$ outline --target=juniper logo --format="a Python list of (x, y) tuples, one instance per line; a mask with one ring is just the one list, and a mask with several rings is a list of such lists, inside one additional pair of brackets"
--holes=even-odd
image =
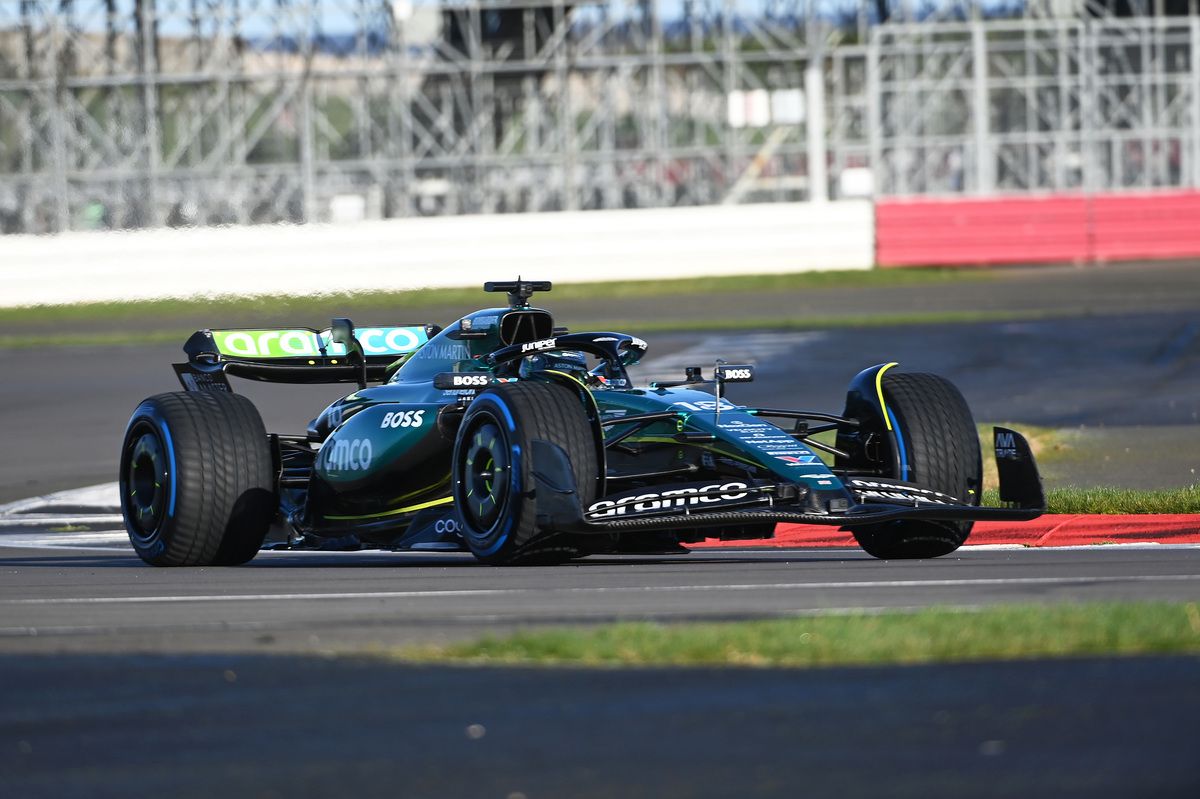
[[(251, 330), (213, 331), (214, 340), (221, 354), (240, 357), (266, 358), (287, 357), (316, 357), (321, 355), (322, 344), (328, 356), (344, 356), (347, 352), (343, 345), (330, 343), (330, 331), (319, 332), (303, 329), (285, 329), (281, 330)], [(366, 355), (402, 355), (418, 349), (427, 339), (423, 328), (409, 327), (390, 327), (386, 328), (360, 328), (355, 333)]]

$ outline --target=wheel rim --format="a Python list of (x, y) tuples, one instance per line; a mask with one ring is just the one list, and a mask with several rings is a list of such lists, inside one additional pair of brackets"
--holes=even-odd
[(150, 539), (157, 533), (162, 521), (167, 502), (167, 489), (170, 473), (162, 440), (154, 429), (145, 423), (131, 432), (124, 495), (127, 516), (136, 534), (143, 540)]
[(460, 508), (467, 531), (488, 535), (504, 517), (511, 493), (510, 469), (511, 461), (508, 442), (501, 427), (491, 418), (485, 417), (470, 430), (461, 450), (459, 469), (462, 497)]

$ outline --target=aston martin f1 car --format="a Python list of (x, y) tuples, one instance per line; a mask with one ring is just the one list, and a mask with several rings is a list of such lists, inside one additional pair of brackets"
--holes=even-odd
[[(183, 346), (188, 359), (174, 367), (185, 391), (152, 396), (137, 406), (127, 427), (120, 459), (120, 491), (127, 532), (140, 558), (154, 565), (230, 565), (248, 562), (263, 546), (467, 550), (489, 564), (553, 563), (597, 553), (687, 551), (684, 545), (707, 538), (765, 539), (783, 522), (831, 525), (850, 530), (865, 551), (879, 558), (928, 558), (949, 554), (965, 542), (976, 519), (1028, 520), (1043, 513), (1045, 496), (1030, 447), (1018, 431), (993, 429), (1002, 507), (981, 507), (982, 471), (978, 434), (968, 406), (953, 384), (933, 374), (899, 372), (892, 363), (868, 367), (851, 380), (841, 414), (738, 405), (735, 385), (754, 380), (755, 365), (724, 363), (686, 368), (676, 380), (637, 386), (629, 371), (648, 351), (642, 338), (619, 332), (570, 332), (529, 301), (552, 284), (519, 280), (484, 284), (484, 291), (507, 293), (507, 305), (469, 313), (444, 329), (432, 324), (356, 327), (349, 319), (335, 319), (328, 330), (201, 330)], [(254, 404), (230, 387), (229, 377), (298, 384), (346, 382), (358, 387), (320, 412), (303, 434), (268, 433)]]

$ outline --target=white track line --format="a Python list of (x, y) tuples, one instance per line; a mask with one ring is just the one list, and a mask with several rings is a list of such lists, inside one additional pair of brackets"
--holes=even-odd
[(401, 599), (514, 595), (668, 593), (721, 591), (820, 590), (878, 588), (931, 588), (977, 586), (1030, 585), (1073, 585), (1095, 583), (1142, 583), (1200, 581), (1200, 574), (1183, 575), (1137, 575), (1054, 577), (819, 582), (801, 583), (721, 584), (669, 586), (583, 587), (551, 588), (434, 590), (424, 591), (360, 592), (166, 596), (79, 597), (0, 599), (0, 605), (79, 605), (161, 603), (215, 603), (271, 601), (315, 601), (381, 599)]
[(24, 514), (20, 516), (0, 517), (0, 527), (17, 527), (49, 525), (100, 525), (123, 524), (123, 518), (120, 514), (90, 515), (85, 516), (79, 515), (68, 516), (45, 514)]
[(44, 509), (53, 510), (54, 508), (69, 507), (95, 508), (97, 512), (110, 513), (118, 512), (120, 505), (118, 484), (114, 482), (75, 489), (71, 489), (0, 505), (0, 517), (4, 517), (34, 512)]

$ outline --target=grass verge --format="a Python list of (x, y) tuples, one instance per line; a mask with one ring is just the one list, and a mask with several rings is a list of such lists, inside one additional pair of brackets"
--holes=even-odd
[[(1084, 488), (1072, 486), (1051, 489), (1046, 492), (1048, 513), (1057, 514), (1200, 514), (1200, 484), (1189, 487), (1153, 490), (1135, 490), (1109, 486)], [(999, 500), (998, 491), (985, 491), (983, 504), (997, 504)]]
[[(135, 318), (170, 318), (182, 314), (213, 313), (324, 318), (330, 309), (400, 310), (461, 304), (473, 309), (484, 304), (485, 296), (478, 287), (365, 292), (335, 292), (306, 296), (246, 296), (230, 294), (194, 299), (174, 299), (0, 308), (0, 324)], [(995, 280), (994, 276), (982, 270), (931, 269), (835, 270), (779, 274), (691, 278), (687, 279), (559, 284), (553, 289), (552, 300), (602, 302), (633, 298), (766, 293), (822, 289), (921, 286)], [(497, 303), (503, 303), (503, 295), (496, 295)]]
[(1123, 603), (1113, 604), (1003, 606), (969, 610), (934, 608), (915, 612), (861, 613), (733, 623), (663, 625), (650, 623), (623, 623), (584, 629), (558, 629), (519, 633), (505, 637), (488, 637), (474, 642), (402, 649), (393, 654), (401, 660), (498, 664), (564, 664), (590, 666), (756, 666), (808, 667), (937, 663), (986, 660), (1110, 655), (1138, 655), (1200, 652), (1200, 611), (1195, 603)]
[[(1020, 321), (1076, 315), (1076, 311), (1065, 309), (1060, 313), (1011, 311), (961, 311), (794, 318), (744, 318), (668, 320), (602, 320), (586, 324), (588, 329), (624, 331), (642, 335), (660, 332), (714, 332), (748, 330), (819, 330)], [(35, 331), (27, 335), (0, 334), (0, 348), (9, 349), (80, 346), (113, 346), (179, 342), (180, 346), (195, 330), (191, 328), (147, 329), (144, 324), (153, 319), (142, 317), (140, 330), (125, 331), (50, 333)], [(268, 328), (284, 324), (295, 325), (297, 319), (329, 318), (329, 313), (322, 317), (309, 312), (296, 314), (290, 322), (280, 318), (277, 308), (257, 326)], [(394, 315), (394, 308), (387, 311)]]

